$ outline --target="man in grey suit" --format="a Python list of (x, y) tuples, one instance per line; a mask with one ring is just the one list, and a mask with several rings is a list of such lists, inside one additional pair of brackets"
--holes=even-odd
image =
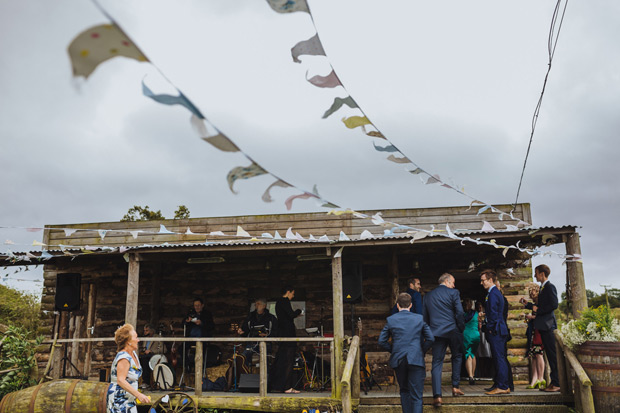
[(433, 405), (437, 407), (442, 405), (441, 377), (446, 348), (450, 346), (452, 367), (452, 395), (456, 396), (465, 394), (459, 389), (460, 375), (463, 356), (462, 352), (464, 323), (464, 313), (461, 302), (459, 291), (455, 289), (455, 279), (451, 274), (445, 273), (438, 278), (439, 286), (425, 295), (423, 313), (424, 320), (430, 327), (435, 339), (432, 349), (432, 388), (434, 400)]
[[(401, 405), (403, 413), (422, 413), (423, 409), (422, 399), (425, 374), (424, 354), (432, 344), (434, 339), (430, 329), (419, 314), (410, 312), (412, 305), (411, 295), (404, 293), (400, 293), (397, 302), (398, 312), (387, 318), (387, 322), (379, 337), (379, 345), (391, 353), (389, 364), (394, 369), (400, 389)], [(393, 339), (389, 343), (389, 337)]]

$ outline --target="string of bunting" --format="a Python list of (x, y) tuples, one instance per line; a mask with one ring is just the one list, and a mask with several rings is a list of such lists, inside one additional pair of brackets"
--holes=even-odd
[[(202, 139), (224, 152), (240, 152), (252, 163), (247, 167), (237, 167), (230, 171), (227, 178), (231, 191), (235, 193), (233, 186), (236, 179), (246, 179), (265, 174), (270, 175), (277, 180), (267, 188), (262, 198), (266, 202), (272, 202), (270, 191), (274, 186), (300, 189), (268, 171), (258, 164), (205, 117), (202, 113), (146, 56), (128, 37), (109, 14), (95, 1), (94, 2), (113, 24), (100, 25), (84, 31), (74, 39), (69, 47), (74, 76), (82, 76), (86, 78), (104, 61), (117, 56), (125, 56), (141, 62), (150, 62), (160, 73), (178, 92), (178, 96), (155, 94), (142, 82), (143, 95), (163, 104), (184, 106), (192, 113), (190, 123)], [(498, 244), (494, 240), (486, 241), (469, 237), (459, 237), (446, 225), (446, 230), (437, 230), (433, 227), (429, 230), (411, 227), (384, 220), (379, 213), (372, 216), (371, 221), (375, 225), (387, 228), (381, 236), (394, 236), (397, 232), (412, 235), (411, 243), (430, 235), (444, 236), (463, 242), (472, 242), (478, 245), (487, 245), (503, 249), (504, 256), (511, 249), (517, 249), (533, 256), (542, 253), (539, 248), (532, 249), (522, 248), (518, 245), (507, 246)], [(301, 190), (301, 194), (291, 196), (285, 201), (286, 209), (291, 210), (293, 199), (315, 198), (322, 207), (334, 208), (328, 214), (340, 215), (348, 212), (357, 218), (370, 218), (369, 216), (349, 209), (340, 211), (337, 205), (322, 198), (315, 185), (312, 192)], [(512, 231), (530, 225), (516, 218), (510, 213), (503, 212), (490, 205), (471, 198), (470, 210), (475, 204), (482, 205), (477, 215), (487, 211), (498, 213), (500, 220), (505, 216), (518, 221), (517, 225), (506, 224), (506, 231)], [(56, 245), (67, 255), (74, 256), (88, 254), (97, 251), (117, 251), (116, 247), (98, 246), (74, 246)], [(94, 229), (54, 228), (64, 230), (67, 236), (78, 231), (97, 231), (103, 242), (106, 233), (115, 231), (129, 233), (136, 239), (140, 233), (156, 233), (151, 231), (138, 231)], [(279, 7), (283, 7), (290, 11), (303, 11), (310, 12), (305, 2), (276, 2), (267, 0), (277, 12)], [(276, 230), (275, 235), (266, 232), (254, 238), (239, 226), (235, 237), (246, 238), (251, 237), (250, 241), (258, 241), (262, 239), (283, 239)], [(50, 259), (52, 255), (43, 250), (39, 257), (32, 254), (16, 255), (9, 250), (7, 260), (14, 260)], [(292, 239), (321, 242), (332, 242), (326, 235), (316, 239), (312, 235), (307, 239), (289, 229), (285, 239)], [(357, 106), (350, 96), (336, 101), (323, 117), (329, 116), (344, 104), (352, 107)], [(189, 227), (185, 233), (170, 232), (161, 224), (160, 231), (155, 234), (172, 234), (222, 236), (232, 237), (219, 231), (206, 234), (192, 233)], [(321, 47), (317, 32), (316, 39), (320, 48), (309, 45), (298, 45), (294, 47), (299, 54), (320, 53)], [(354, 127), (371, 125), (366, 116), (347, 118), (345, 125)], [(321, 80), (315, 79), (315, 83), (331, 87), (337, 78), (334, 72)], [(458, 189), (443, 183), (438, 176), (429, 174), (420, 168), (419, 172), (430, 176), (426, 183), (440, 183), (458, 191)], [(393, 145), (385, 147), (375, 147), (380, 152), (401, 152)], [(580, 259), (581, 257), (547, 251), (543, 254), (554, 254), (569, 259)], [(488, 222), (483, 221), (482, 232), (497, 231)], [(366, 229), (359, 238), (366, 239), (376, 237)], [(350, 241), (349, 237), (341, 231), (338, 241)], [(367, 133), (371, 136), (386, 139), (377, 129), (377, 134)], [(23, 228), (28, 231), (35, 232), (44, 228)], [(295, 10), (295, 4), (302, 4), (306, 5), (305, 9), (299, 8)], [(117, 247), (120, 252), (126, 251), (129, 247)], [(47, 246), (36, 241), (33, 246)], [(80, 248), (80, 253), (68, 252)], [(294, 4), (292, 9), (287, 5)]]

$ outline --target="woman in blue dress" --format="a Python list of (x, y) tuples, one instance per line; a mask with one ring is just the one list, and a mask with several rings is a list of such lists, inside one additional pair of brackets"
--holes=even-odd
[(472, 385), (476, 383), (474, 377), (476, 366), (476, 357), (475, 357), (480, 341), (480, 335), (478, 323), (478, 314), (474, 308), (473, 300), (467, 298), (464, 299), (465, 319), (465, 328), (463, 333), (464, 343), (464, 355), (466, 368), (469, 378), (469, 384)]
[(118, 352), (112, 364), (111, 371), (111, 383), (108, 390), (107, 407), (109, 413), (137, 413), (136, 399), (143, 403), (150, 403), (150, 398), (138, 391), (138, 380), (142, 373), (142, 369), (136, 352), (138, 348), (139, 339), (135, 330), (131, 324), (125, 324), (116, 331), (115, 336), (115, 340)]

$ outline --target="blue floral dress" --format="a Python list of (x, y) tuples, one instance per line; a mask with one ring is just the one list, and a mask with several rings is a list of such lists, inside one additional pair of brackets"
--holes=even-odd
[[(122, 388), (117, 382), (117, 365), (120, 360), (124, 359), (129, 361), (130, 367), (126, 379), (129, 384), (137, 390), (138, 388), (138, 380), (142, 373), (142, 368), (138, 361), (137, 365), (131, 355), (125, 351), (121, 351), (116, 356), (112, 364), (111, 371), (111, 383), (107, 395), (107, 408), (109, 413), (137, 413), (135, 397)], [(138, 356), (134, 353), (135, 359), (138, 360)]]

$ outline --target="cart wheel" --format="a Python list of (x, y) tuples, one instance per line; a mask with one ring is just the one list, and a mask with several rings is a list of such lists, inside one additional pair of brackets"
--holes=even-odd
[(197, 413), (198, 411), (197, 405), (191, 396), (185, 393), (179, 392), (172, 392), (161, 397), (154, 402), (149, 410), (149, 413)]

